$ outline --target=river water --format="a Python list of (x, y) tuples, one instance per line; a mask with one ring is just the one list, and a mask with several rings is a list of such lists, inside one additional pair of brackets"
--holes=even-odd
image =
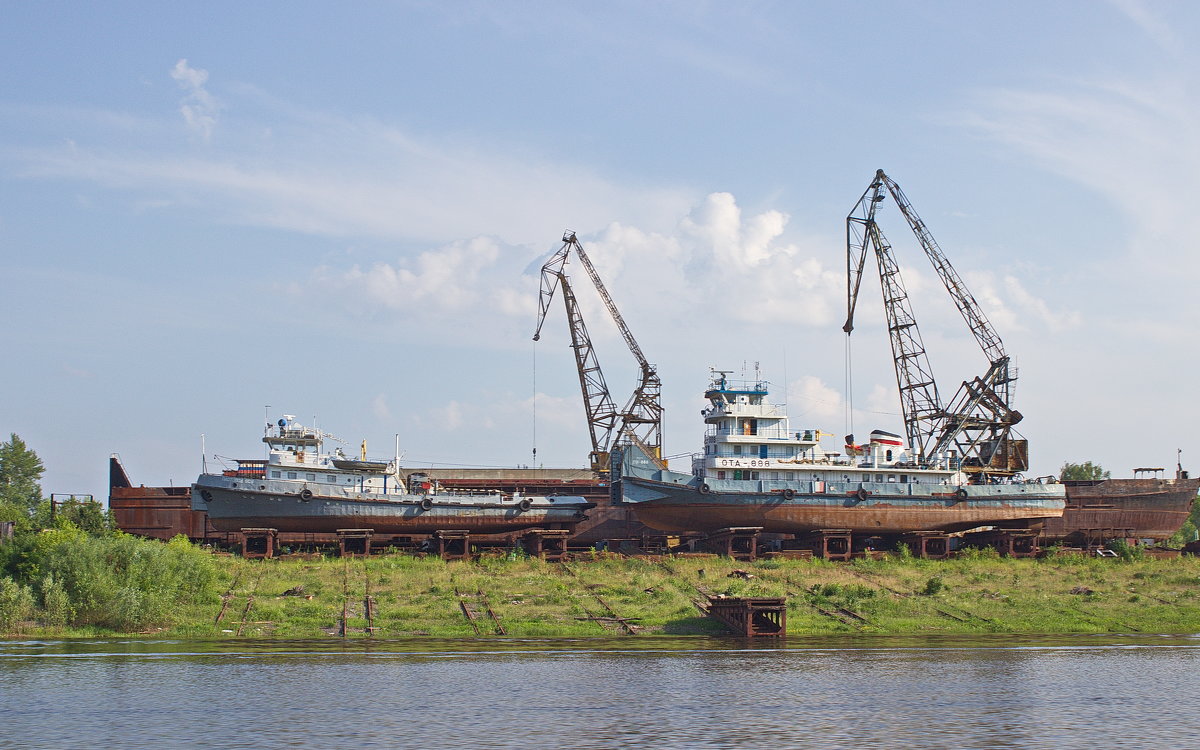
[(0, 641), (0, 748), (431, 748), (1146, 748), (1200, 748), (1200, 636), (1111, 636), (1063, 637), (790, 637), (784, 642), (636, 636), (618, 639), (538, 640), (235, 641), (207, 642), (142, 640)]

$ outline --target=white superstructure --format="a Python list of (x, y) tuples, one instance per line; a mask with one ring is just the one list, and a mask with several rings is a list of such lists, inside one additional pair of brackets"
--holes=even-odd
[(851, 482), (963, 484), (967, 481), (951, 457), (943, 457), (932, 465), (919, 466), (914, 463), (900, 436), (880, 430), (873, 431), (867, 445), (853, 445), (850, 435), (843, 452), (828, 452), (821, 447), (822, 431), (815, 429), (792, 430), (784, 407), (769, 402), (767, 383), (761, 379), (730, 381), (729, 371), (713, 371), (711, 384), (704, 394), (711, 405), (701, 412), (707, 426), (704, 441), (704, 453), (693, 458), (693, 475), (718, 480)]

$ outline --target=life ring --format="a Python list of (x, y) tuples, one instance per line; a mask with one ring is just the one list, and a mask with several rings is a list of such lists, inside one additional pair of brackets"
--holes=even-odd
[(421, 510), (426, 511), (431, 510), (433, 506), (433, 502), (430, 498), (426, 497), (420, 501), (420, 506)]
[(781, 493), (784, 498), (789, 500), (794, 498), (796, 494), (795, 490), (791, 488), (784, 488)]
[(305, 488), (300, 491), (299, 496), (301, 500), (306, 501), (312, 500), (313, 493), (309, 488)]
[(518, 506), (520, 511), (523, 512), (527, 511), (531, 508), (532, 504), (531, 499), (525, 498), (519, 502)]
[(959, 499), (965, 499), (968, 494), (966, 488), (960, 487), (955, 491), (955, 496)]
[(862, 487), (859, 487), (855, 493), (856, 498), (860, 501), (865, 501), (870, 493)]
[(698, 488), (700, 493), (705, 494), (709, 494), (711, 491), (711, 487), (706, 483), (702, 483)]

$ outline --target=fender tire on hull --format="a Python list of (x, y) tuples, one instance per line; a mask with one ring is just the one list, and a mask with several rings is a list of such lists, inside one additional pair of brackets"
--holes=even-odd
[(308, 488), (303, 488), (299, 493), (300, 500), (307, 501), (311, 500), (313, 496), (313, 492)]
[(785, 499), (790, 500), (794, 498), (796, 494), (794, 489), (790, 488), (785, 488), (781, 494)]
[(528, 498), (524, 498), (519, 502), (518, 507), (521, 512), (528, 511), (531, 507), (532, 503)]
[(421, 500), (419, 504), (422, 511), (427, 511), (431, 510), (433, 506), (433, 502), (430, 498), (426, 497)]

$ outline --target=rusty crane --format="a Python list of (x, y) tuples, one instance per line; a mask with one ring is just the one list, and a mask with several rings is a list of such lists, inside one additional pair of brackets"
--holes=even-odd
[[(626, 439), (641, 445), (648, 454), (661, 461), (662, 427), (661, 383), (654, 366), (648, 362), (575, 234), (569, 231), (563, 235), (563, 245), (542, 267), (538, 321), (533, 340), (538, 341), (550, 305), (556, 290), (561, 287), (589, 428), (591, 443), (590, 461), (593, 472), (607, 472), (609, 465), (609, 451), (615, 440)], [(607, 386), (565, 267), (572, 250), (587, 273), (640, 368), (639, 383), (623, 409), (618, 410)]]
[[(1010, 476), (1028, 468), (1027, 441), (1016, 436), (1013, 428), (1023, 416), (1010, 405), (1016, 372), (996, 331), (894, 179), (880, 169), (847, 218), (847, 319), (842, 329), (849, 335), (853, 328), (854, 314), (867, 254), (873, 249), (878, 267), (897, 380), (908, 439), (915, 458), (921, 463), (951, 452), (960, 459), (963, 470), (978, 476)], [(876, 210), (889, 194), (893, 198), (990, 364), (986, 374), (964, 382), (948, 405), (943, 405), (898, 266), (887, 241), (876, 222)]]

